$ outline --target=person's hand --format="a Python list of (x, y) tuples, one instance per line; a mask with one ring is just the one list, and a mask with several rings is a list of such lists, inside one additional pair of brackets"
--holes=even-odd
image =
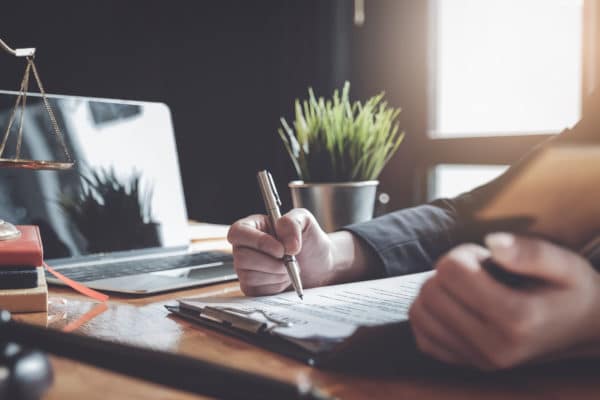
[(292, 285), (282, 260), (284, 254), (295, 255), (299, 264), (303, 286), (307, 288), (327, 284), (331, 278), (333, 267), (333, 248), (331, 239), (320, 227), (311, 213), (303, 209), (294, 209), (278, 220), (276, 225), (277, 239), (269, 233), (269, 218), (265, 215), (253, 215), (239, 220), (232, 225), (228, 233), (228, 240), (233, 245), (234, 266), (240, 281), (241, 290), (246, 294), (253, 296), (271, 294), (280, 292)]
[[(600, 347), (600, 276), (585, 259), (573, 252), (545, 241), (502, 233), (487, 235), (486, 244), (489, 249), (471, 244), (462, 245), (452, 250), (437, 262), (435, 275), (425, 283), (410, 310), (410, 321), (419, 348), (424, 352), (447, 363), (469, 365), (488, 370), (508, 368), (525, 362), (567, 357), (584, 354), (597, 354)], [(489, 256), (507, 271), (539, 279), (540, 283), (528, 288), (514, 289), (498, 282), (482, 268), (482, 261)]]

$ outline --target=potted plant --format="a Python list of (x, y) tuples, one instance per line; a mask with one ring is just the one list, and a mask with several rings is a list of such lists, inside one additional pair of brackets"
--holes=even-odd
[(134, 171), (128, 179), (119, 179), (113, 169), (105, 169), (101, 168), (82, 173), (79, 182), (69, 190), (61, 194), (59, 202), (62, 208), (85, 241), (86, 251), (93, 253), (159, 246), (160, 242), (159, 224), (152, 221), (151, 208), (151, 190), (143, 190), (141, 186), (141, 175)]
[(404, 138), (404, 133), (399, 133), (397, 120), (400, 110), (389, 106), (383, 99), (383, 93), (374, 96), (363, 104), (359, 101), (351, 102), (349, 98), (350, 83), (346, 82), (340, 96), (338, 90), (334, 91), (332, 99), (316, 98), (312, 89), (308, 90), (309, 98), (303, 101), (295, 100), (295, 119), (291, 127), (282, 117), (279, 133), (300, 179), (289, 184), (294, 206), (306, 208), (312, 212), (325, 231), (331, 232), (345, 225), (372, 219), (379, 173), (393, 155)]

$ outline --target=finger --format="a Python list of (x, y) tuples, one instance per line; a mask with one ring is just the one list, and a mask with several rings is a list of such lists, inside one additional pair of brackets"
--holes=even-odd
[(284, 254), (284, 249), (282, 244), (270, 234), (268, 234), (268, 221), (266, 216), (262, 215), (253, 215), (237, 221), (229, 228), (227, 239), (234, 246), (242, 246), (256, 249), (266, 254), (268, 254), (276, 258), (282, 258)]
[(241, 270), (236, 269), (236, 272), (239, 278), (240, 282), (242, 282), (246, 285), (255, 287), (259, 286), (272, 285), (284, 284), (288, 285), (291, 283), (288, 275), (284, 273), (285, 274), (277, 274), (261, 272), (258, 271), (241, 269)]
[(307, 233), (309, 229), (316, 224), (313, 215), (306, 209), (297, 208), (290, 211), (277, 221), (276, 228), (277, 236), (282, 243), (286, 254), (295, 255), (299, 253), (302, 247), (302, 239), (303, 233)]
[(240, 281), (240, 287), (244, 294), (251, 296), (259, 296), (270, 295), (282, 292), (290, 286), (286, 283), (277, 284), (273, 284), (258, 286), (249, 286), (244, 284)]
[(458, 336), (464, 338), (464, 342), (468, 348), (468, 356), (467, 361), (471, 364), (484, 367), (488, 364), (487, 359), (488, 349), (496, 349), (500, 348), (496, 343), (502, 343), (498, 332), (486, 324), (447, 292), (444, 288), (439, 285), (424, 285), (419, 296), (422, 297), (423, 306), (440, 324)]
[(281, 259), (277, 259), (253, 249), (245, 247), (238, 247), (233, 247), (233, 260), (236, 271), (243, 270), (249, 270), (266, 273), (277, 274), (286, 274), (285, 267)]
[(457, 247), (441, 258), (436, 265), (436, 271), (435, 280), (456, 299), (482, 320), (498, 324), (512, 317), (514, 306), (522, 300), (523, 294), (504, 285), (497, 281), (486, 271), (482, 268), (481, 263), (489, 257), (489, 251), (479, 246), (467, 244)]
[[(423, 306), (421, 301), (418, 298), (411, 307), (410, 314), (410, 323), (416, 338), (417, 342), (422, 350), (447, 362), (458, 363), (464, 363), (464, 360), (469, 358), (466, 343), (446, 328), (429, 313)], [(425, 343), (425, 346), (431, 350), (435, 350), (432, 354), (420, 345)], [(438, 356), (443, 355), (443, 357)]]
[(575, 269), (579, 266), (583, 266), (586, 262), (578, 255), (561, 247), (539, 239), (523, 237), (507, 233), (494, 233), (486, 236), (485, 242), (491, 253), (493, 260), (511, 272), (526, 275), (560, 284), (569, 282)]
[[(465, 363), (477, 365), (482, 365), (485, 361), (478, 347), (474, 346), (470, 335), (481, 335), (483, 331), (477, 318), (462, 310), (460, 304), (455, 302), (437, 283), (434, 279), (430, 279), (423, 287), (417, 300), (414, 304), (417, 308), (411, 311), (411, 325), (414, 317), (421, 328), (435, 342), (446, 347), (446, 349), (452, 352)], [(467, 321), (468, 327), (476, 330), (470, 330), (465, 334), (464, 326), (456, 324), (462, 324)]]
[(464, 361), (458, 356), (443, 346), (437, 343), (417, 327), (413, 327), (413, 332), (417, 346), (422, 352), (431, 356), (448, 364), (464, 364)]

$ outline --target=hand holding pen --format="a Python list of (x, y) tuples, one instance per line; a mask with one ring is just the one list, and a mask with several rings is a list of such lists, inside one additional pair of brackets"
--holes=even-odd
[[(271, 229), (274, 235), (276, 235), (276, 226), (277, 222), (281, 217), (281, 213), (279, 207), (281, 206), (281, 202), (273, 180), (271, 175), (268, 171), (264, 170), (258, 173), (257, 177), (260, 190), (270, 222)], [(300, 278), (300, 271), (295, 255), (284, 254), (283, 261), (292, 284), (298, 296), (303, 300), (303, 289), (302, 282)]]
[[(240, 281), (240, 287), (245, 294), (251, 296), (271, 295), (286, 290), (292, 283), (282, 260), (285, 254), (294, 255), (301, 269), (300, 274), (304, 288), (336, 283), (338, 267), (333, 263), (340, 260), (333, 253), (351, 255), (353, 251), (335, 251), (331, 237), (322, 230), (311, 213), (304, 209), (292, 209), (281, 217), (273, 228), (269, 216), (262, 214), (250, 215), (235, 222), (229, 230), (228, 239), (232, 245), (235, 269)], [(333, 235), (343, 234), (339, 232)]]

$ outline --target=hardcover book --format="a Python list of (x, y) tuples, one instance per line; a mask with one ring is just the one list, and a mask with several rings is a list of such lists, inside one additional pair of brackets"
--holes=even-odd
[(21, 232), (21, 236), (15, 239), (10, 240), (0, 241), (0, 267), (29, 266), (34, 267), (41, 266), (43, 262), (43, 249), (39, 229), (37, 226), (28, 225), (16, 226)]

